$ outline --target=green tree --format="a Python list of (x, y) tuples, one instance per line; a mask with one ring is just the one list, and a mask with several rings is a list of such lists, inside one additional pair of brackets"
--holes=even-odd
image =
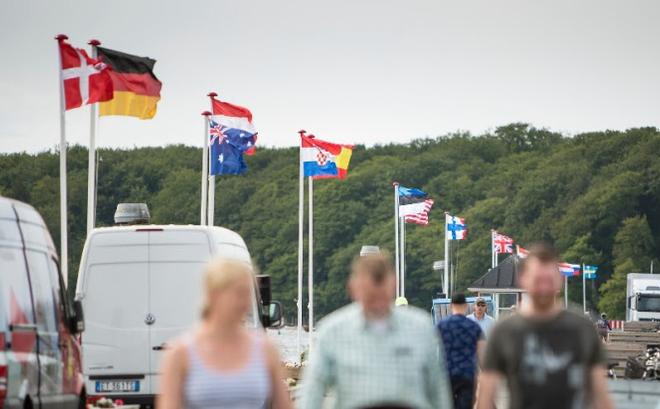
[(627, 274), (647, 271), (653, 254), (654, 242), (646, 216), (635, 216), (626, 219), (614, 238), (614, 273), (601, 289), (602, 297), (598, 305), (600, 310), (607, 313), (611, 317), (617, 319), (624, 319), (626, 307), (626, 286)]

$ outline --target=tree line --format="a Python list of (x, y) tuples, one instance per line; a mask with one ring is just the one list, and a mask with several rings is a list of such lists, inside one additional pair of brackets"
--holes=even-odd
[[(589, 293), (590, 309), (607, 312), (612, 318), (624, 318), (626, 274), (636, 272), (648, 272), (651, 262), (658, 259), (660, 240), (660, 131), (655, 128), (637, 128), (624, 131), (589, 132), (570, 136), (520, 123), (513, 123), (483, 134), (458, 133), (416, 140), (406, 144), (386, 144), (368, 147), (356, 145), (346, 181), (322, 180), (315, 182), (314, 213), (315, 243), (315, 309), (320, 316), (348, 302), (345, 284), (351, 260), (366, 243), (394, 252), (392, 181), (425, 190), (436, 202), (427, 227), (408, 225), (406, 240), (406, 294), (411, 304), (427, 309), (440, 288), (440, 275), (432, 270), (432, 262), (443, 258), (443, 210), (467, 219), (469, 231), (468, 239), (457, 244), (457, 289), (465, 289), (490, 268), (490, 232), (493, 228), (512, 237), (523, 246), (542, 239), (556, 244), (565, 261), (599, 265), (598, 277)], [(259, 146), (256, 154), (247, 158), (249, 169), (246, 175), (216, 177), (215, 222), (242, 234), (260, 270), (272, 276), (274, 298), (283, 301), (287, 317), (294, 320), (297, 277), (298, 148), (271, 148)], [(201, 149), (182, 145), (128, 149), (99, 149), (97, 224), (110, 227), (117, 202), (147, 202), (151, 211), (153, 223), (195, 224), (199, 222)], [(59, 248), (59, 209), (58, 152), (54, 149), (36, 154), (18, 153), (0, 154), (0, 194), (30, 203), (42, 214)], [(86, 227), (87, 148), (73, 145), (68, 150), (69, 192), (70, 288), (74, 288)], [(581, 303), (581, 279), (571, 277), (569, 300)]]

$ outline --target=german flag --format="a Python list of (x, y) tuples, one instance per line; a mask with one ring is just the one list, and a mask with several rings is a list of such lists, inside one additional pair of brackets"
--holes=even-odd
[(99, 116), (117, 115), (137, 117), (141, 119), (150, 119), (155, 116), (160, 95), (162, 84), (154, 74), (153, 70), (156, 60), (146, 57), (141, 57), (97, 46), (98, 58), (112, 68), (110, 75), (114, 88), (114, 96), (112, 100), (99, 104)]

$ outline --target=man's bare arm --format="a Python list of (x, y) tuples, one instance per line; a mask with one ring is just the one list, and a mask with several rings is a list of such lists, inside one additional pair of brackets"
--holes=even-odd
[(481, 366), (483, 365), (483, 361), (485, 354), (486, 340), (482, 339), (477, 342), (477, 355), (478, 365)]
[(596, 366), (591, 369), (590, 379), (592, 384), (593, 398), (593, 409), (615, 409), (609, 393), (607, 382), (607, 372), (605, 368), (601, 366)]
[(500, 376), (497, 372), (487, 370), (481, 372), (478, 377), (478, 389), (476, 409), (495, 409), (494, 402), (497, 388), (500, 382)]

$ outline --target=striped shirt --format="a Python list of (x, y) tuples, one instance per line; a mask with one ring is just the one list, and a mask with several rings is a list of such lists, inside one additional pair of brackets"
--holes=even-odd
[(233, 371), (223, 371), (209, 367), (199, 354), (192, 336), (188, 345), (189, 367), (184, 386), (184, 408), (189, 409), (209, 409), (213, 408), (250, 409), (257, 409), (264, 408), (271, 392), (270, 378), (267, 367), (262, 336), (252, 334), (251, 339), (252, 345), (248, 362), (244, 367)]
[(430, 408), (451, 408), (451, 395), (444, 362), (444, 354), (436, 331), (428, 314), (413, 307), (401, 307), (393, 309), (388, 319), (377, 323), (367, 321), (359, 304), (353, 303), (329, 315), (320, 323), (317, 340), (314, 345), (308, 366), (304, 374), (301, 409), (321, 409), (325, 394), (332, 390), (335, 394), (335, 407), (339, 409), (358, 408), (383, 405), (399, 406), (423, 409)]

